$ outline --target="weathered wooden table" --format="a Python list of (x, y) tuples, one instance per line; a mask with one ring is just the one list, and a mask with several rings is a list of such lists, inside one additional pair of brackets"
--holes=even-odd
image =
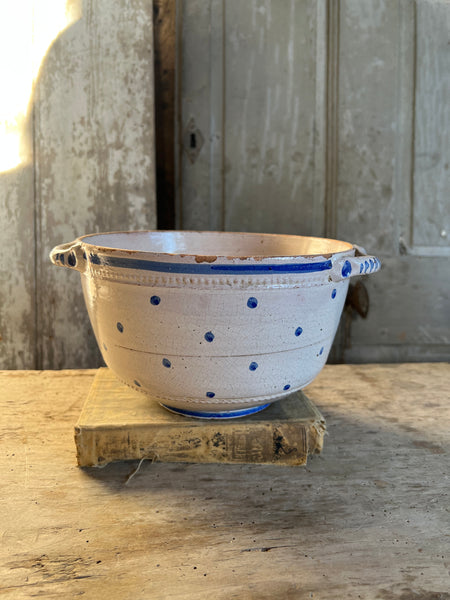
[(251, 465), (168, 464), (145, 462), (131, 479), (137, 461), (112, 464), (102, 469), (79, 469), (76, 464), (73, 428), (94, 376), (94, 371), (4, 372), (0, 375), (2, 432), (1, 437), (1, 538), (0, 597), (5, 598), (59, 598), (158, 599), (162, 598), (319, 599), (441, 600), (450, 598), (450, 509), (448, 456), (450, 395), (450, 366), (446, 364), (327, 366), (306, 392), (327, 418), (328, 434), (323, 455), (310, 459), (307, 468)]

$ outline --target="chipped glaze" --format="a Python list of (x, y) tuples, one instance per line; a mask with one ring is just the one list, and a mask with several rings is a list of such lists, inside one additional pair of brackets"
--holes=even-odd
[(124, 383), (159, 400), (165, 407), (189, 416), (209, 418), (237, 417), (252, 413), (278, 399), (304, 387), (314, 379), (326, 362), (340, 318), (351, 276), (376, 272), (380, 267), (380, 261), (354, 245), (336, 240), (285, 235), (214, 232), (143, 231), (88, 235), (53, 249), (50, 256), (53, 263), (80, 271), (85, 301), (98, 344), (106, 363)]

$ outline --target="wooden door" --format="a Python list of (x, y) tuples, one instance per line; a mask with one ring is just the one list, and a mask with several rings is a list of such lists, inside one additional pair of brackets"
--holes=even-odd
[(350, 309), (346, 310), (331, 360), (352, 362), (446, 360), (450, 358), (450, 59), (449, 48), (450, 4), (443, 0), (252, 0), (185, 0), (178, 3), (178, 173), (177, 224), (179, 228), (273, 232), (333, 237), (357, 243), (383, 260), (382, 272), (363, 280), (371, 307), (365, 320)]
[(101, 360), (85, 308), (78, 274), (53, 267), (48, 257), (51, 248), (89, 232), (154, 228), (156, 224), (154, 169), (153, 37), (151, 0), (134, 0), (130, 3), (119, 0), (47, 0), (28, 0), (20, 3), (2, 3), (0, 10), (0, 33), (10, 41), (1, 62), (2, 97), (10, 98), (19, 77), (29, 77), (24, 106), (11, 107), (15, 122), (7, 122), (8, 114), (2, 111), (7, 105), (0, 103), (0, 150), (8, 131), (15, 130), (20, 146), (18, 161), (0, 165), (0, 368), (62, 368), (99, 366)]

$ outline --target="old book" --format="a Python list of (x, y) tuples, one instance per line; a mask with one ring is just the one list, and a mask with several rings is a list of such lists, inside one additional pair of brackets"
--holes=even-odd
[(301, 392), (294, 393), (282, 400), (278, 401), (259, 413), (244, 418), (225, 420), (200, 420), (174, 414), (161, 407), (158, 402), (122, 384), (108, 368), (99, 368), (75, 429), (75, 439), (79, 466), (103, 466), (110, 462), (145, 458), (153, 461), (205, 463), (255, 463), (289, 465), (305, 465), (308, 455), (321, 452), (326, 428), (324, 418), (310, 400)]

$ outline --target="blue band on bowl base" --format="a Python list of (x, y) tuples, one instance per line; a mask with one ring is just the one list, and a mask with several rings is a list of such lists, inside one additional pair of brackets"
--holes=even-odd
[(189, 417), (204, 419), (225, 419), (242, 417), (254, 414), (259, 412), (270, 406), (270, 403), (254, 407), (237, 410), (215, 412), (191, 411), (170, 406), (160, 403), (162, 407), (174, 413)]

